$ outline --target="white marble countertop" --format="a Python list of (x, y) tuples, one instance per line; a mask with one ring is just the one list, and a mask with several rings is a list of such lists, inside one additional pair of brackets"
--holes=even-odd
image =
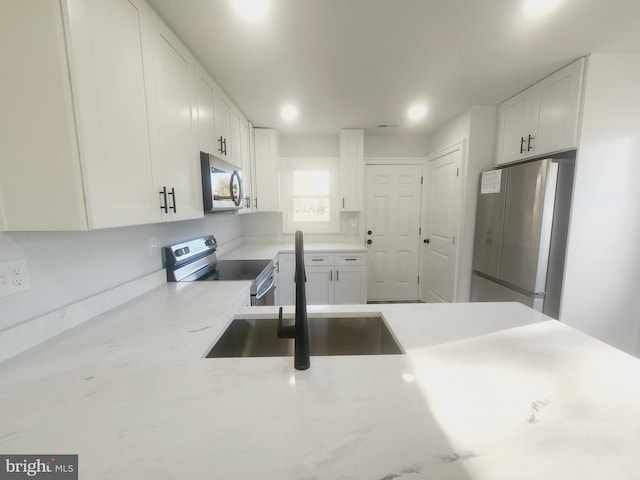
[[(636, 479), (640, 470), (640, 361), (518, 304), (423, 304), (310, 307), (309, 317), (324, 309), (346, 313), (362, 310), (382, 313), (405, 351), (405, 355), (312, 357), (310, 370), (294, 371), (292, 358), (205, 359), (200, 356), (228, 322), (234, 312), (228, 306), (247, 287), (244, 282), (167, 284), (0, 365), (0, 453), (78, 453), (80, 479), (456, 479), (516, 480), (525, 479)], [(274, 306), (241, 310), (261, 316), (275, 312)]]
[[(248, 243), (240, 246), (218, 257), (221, 259), (229, 260), (244, 259), (271, 259), (280, 253), (295, 253), (294, 242), (288, 243)], [(366, 253), (367, 249), (363, 244), (352, 243), (326, 242), (324, 243), (305, 243), (304, 248), (305, 252), (309, 253), (328, 252), (343, 252), (354, 253), (359, 252)]]

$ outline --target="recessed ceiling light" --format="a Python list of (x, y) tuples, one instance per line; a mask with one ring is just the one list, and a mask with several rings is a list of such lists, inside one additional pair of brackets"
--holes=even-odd
[(422, 119), (425, 117), (426, 113), (426, 108), (424, 105), (420, 104), (416, 104), (412, 106), (411, 106), (408, 111), (408, 115), (409, 119), (413, 121), (417, 121)]
[(281, 112), (281, 117), (286, 121), (291, 122), (296, 120), (298, 116), (298, 110), (296, 106), (292, 104), (287, 104), (282, 107)]
[(543, 15), (547, 13), (556, 7), (560, 2), (560, 0), (526, 0), (525, 5), (525, 12), (530, 16), (536, 17)]
[(255, 22), (259, 21), (265, 18), (268, 10), (268, 0), (233, 0), (233, 5), (237, 13), (244, 19), (248, 21)]

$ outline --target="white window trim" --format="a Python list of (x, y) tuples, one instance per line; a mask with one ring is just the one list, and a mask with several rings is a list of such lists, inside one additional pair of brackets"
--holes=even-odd
[[(339, 158), (335, 157), (286, 157), (281, 159), (282, 191), (281, 203), (282, 207), (282, 225), (283, 233), (294, 233), (297, 229), (306, 233), (340, 233), (340, 212), (338, 196), (338, 180)], [(330, 173), (330, 189), (329, 200), (330, 222), (293, 222), (292, 200), (292, 172), (298, 168), (310, 169), (317, 168), (328, 169)]]

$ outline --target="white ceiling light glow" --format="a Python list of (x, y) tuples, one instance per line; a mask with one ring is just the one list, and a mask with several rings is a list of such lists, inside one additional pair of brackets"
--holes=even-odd
[(282, 107), (281, 112), (281, 116), (284, 120), (288, 122), (292, 122), (296, 120), (298, 117), (298, 110), (296, 106), (292, 104), (287, 104)]
[(237, 13), (244, 19), (251, 22), (256, 22), (264, 19), (266, 16), (268, 8), (268, 0), (233, 0), (233, 6)]
[(555, 8), (560, 2), (560, 0), (526, 0), (525, 5), (525, 11), (529, 16), (536, 17), (541, 16), (549, 12)]
[(415, 104), (409, 108), (407, 113), (408, 117), (411, 121), (418, 121), (423, 119), (426, 115), (426, 107), (421, 104)]

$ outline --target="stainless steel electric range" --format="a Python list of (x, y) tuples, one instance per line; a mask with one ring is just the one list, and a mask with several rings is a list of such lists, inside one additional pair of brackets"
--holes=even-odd
[(272, 260), (218, 260), (216, 254), (217, 242), (214, 236), (211, 235), (164, 247), (167, 275), (167, 281), (172, 282), (246, 280), (252, 281), (251, 288), (251, 305), (275, 305), (275, 267)]

